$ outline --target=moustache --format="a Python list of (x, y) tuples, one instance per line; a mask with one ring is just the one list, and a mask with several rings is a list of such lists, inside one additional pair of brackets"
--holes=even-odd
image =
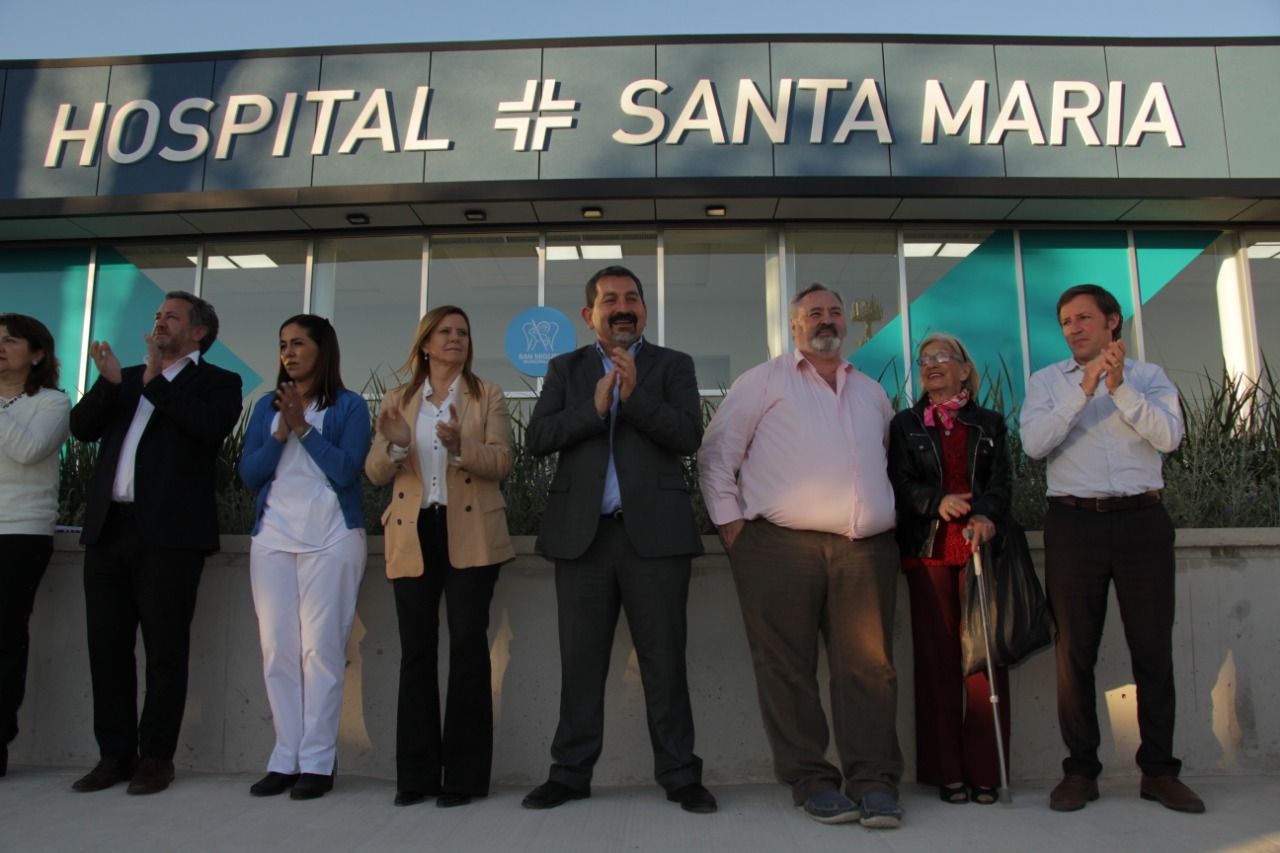
[(627, 323), (634, 324), (638, 323), (638, 318), (636, 314), (632, 312), (620, 312), (612, 315), (609, 320), (610, 325), (621, 323)]
[(828, 332), (838, 335), (838, 328), (832, 324), (820, 324), (817, 329), (817, 333)]

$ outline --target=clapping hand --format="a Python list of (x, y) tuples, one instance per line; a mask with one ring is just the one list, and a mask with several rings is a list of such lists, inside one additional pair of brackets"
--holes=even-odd
[(95, 365), (100, 375), (112, 384), (119, 384), (122, 380), (121, 365), (107, 341), (93, 341), (89, 347), (89, 354)]

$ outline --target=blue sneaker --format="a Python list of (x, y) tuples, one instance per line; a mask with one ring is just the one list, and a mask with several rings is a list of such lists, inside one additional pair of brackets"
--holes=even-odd
[(881, 791), (873, 791), (866, 794), (862, 799), (860, 805), (861, 814), (860, 821), (864, 827), (882, 829), (900, 828), (904, 815), (904, 811), (900, 804), (888, 793)]
[(858, 821), (860, 813), (858, 806), (838, 790), (832, 789), (809, 796), (800, 807), (808, 817), (825, 824), (838, 824)]

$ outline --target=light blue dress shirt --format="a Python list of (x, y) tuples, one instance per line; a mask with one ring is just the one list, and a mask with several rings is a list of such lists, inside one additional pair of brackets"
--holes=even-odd
[[(613, 437), (620, 397), (620, 389), (615, 385), (613, 392), (613, 398), (608, 416), (610, 420), (610, 450), (602, 499), (601, 514), (608, 515), (622, 508), (620, 490), (613, 450)], [(614, 363), (597, 339), (596, 348), (601, 358), (606, 374), (613, 369)], [(634, 359), (643, 343), (643, 337), (636, 340), (627, 350)]]

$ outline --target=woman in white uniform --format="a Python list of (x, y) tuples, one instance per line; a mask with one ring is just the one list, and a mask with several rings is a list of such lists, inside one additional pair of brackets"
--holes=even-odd
[(338, 340), (332, 325), (324, 318), (304, 313), (287, 319), (280, 329), (278, 389), (254, 406), (238, 471), (246, 486), (259, 492), (250, 555), (251, 584), (259, 625), (266, 685), (277, 741), (268, 763), (268, 774), (249, 788), (254, 796), (274, 796), (292, 788), (292, 799), (315, 799), (332, 789), (336, 765), (336, 748), (348, 641), (367, 555), (359, 474), (370, 443), (370, 418), (365, 399), (342, 386)]

